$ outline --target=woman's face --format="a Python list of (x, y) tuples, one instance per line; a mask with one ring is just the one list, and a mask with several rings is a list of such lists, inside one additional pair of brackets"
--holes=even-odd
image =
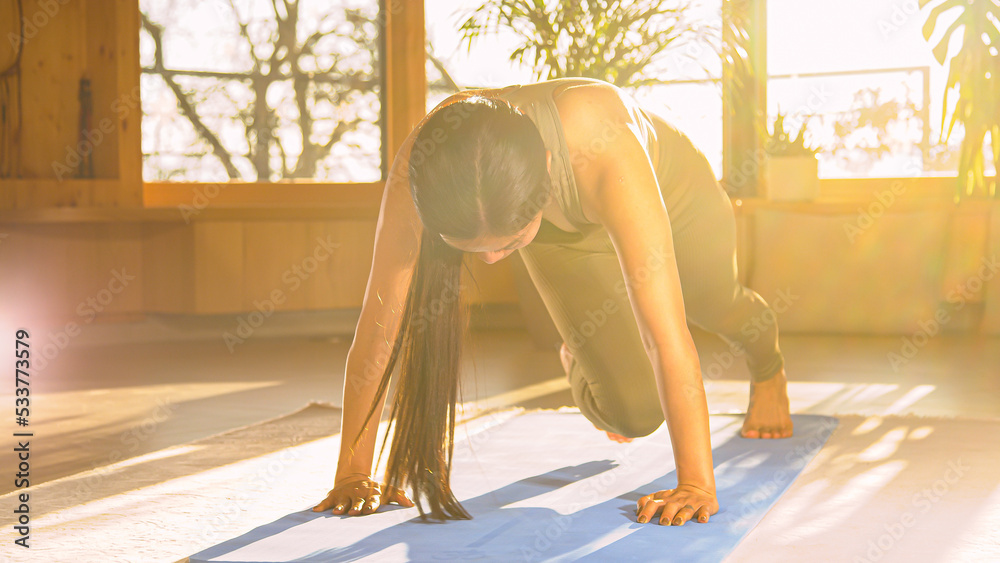
[(531, 242), (538, 232), (541, 223), (542, 213), (538, 213), (532, 221), (520, 232), (508, 237), (482, 237), (472, 240), (454, 239), (441, 234), (441, 239), (451, 246), (462, 251), (476, 254), (478, 258), (489, 264), (494, 263), (508, 256), (516, 250), (525, 246)]

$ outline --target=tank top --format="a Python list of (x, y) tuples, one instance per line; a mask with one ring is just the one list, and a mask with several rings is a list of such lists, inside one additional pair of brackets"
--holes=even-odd
[[(545, 146), (551, 153), (551, 176), (553, 195), (567, 220), (579, 231), (585, 235), (603, 227), (586, 219), (583, 213), (572, 165), (572, 159), (565, 139), (561, 120), (552, 94), (555, 89), (568, 83), (592, 83), (607, 84), (598, 80), (586, 78), (563, 78), (521, 85), (509, 86), (495, 95), (518, 108), (536, 125)], [(635, 123), (643, 145), (652, 162), (657, 160), (656, 150), (656, 135), (653, 120), (650, 115), (635, 104), (631, 104), (629, 110)], [(546, 231), (566, 232), (549, 225)], [(553, 238), (549, 232), (544, 238), (549, 240)], [(560, 237), (569, 240), (577, 236)], [(573, 236), (577, 233), (566, 233)]]

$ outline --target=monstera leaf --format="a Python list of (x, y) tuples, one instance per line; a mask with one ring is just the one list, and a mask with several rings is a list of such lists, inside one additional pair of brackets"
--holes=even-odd
[[(923, 36), (930, 42), (941, 14), (960, 9), (955, 20), (946, 30), (932, 51), (938, 62), (943, 65), (948, 58), (949, 46), (955, 32), (962, 27), (962, 40), (960, 50), (950, 59), (948, 76), (944, 92), (941, 130), (943, 139), (949, 138), (956, 122), (961, 122), (965, 130), (960, 156), (956, 198), (977, 194), (997, 197), (997, 175), (990, 180), (985, 177), (985, 163), (983, 152), (986, 135), (990, 133), (995, 170), (1000, 171), (1000, 0), (919, 0), (920, 8), (933, 4), (923, 28)], [(958, 96), (949, 112), (949, 92), (957, 88)], [(948, 113), (952, 118), (945, 132), (944, 126)]]

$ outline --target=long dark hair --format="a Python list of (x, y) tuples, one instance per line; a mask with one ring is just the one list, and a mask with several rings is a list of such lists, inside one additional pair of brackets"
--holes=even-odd
[(408, 171), (411, 191), (423, 228), (416, 265), (403, 310), (401, 324), (366, 423), (388, 386), (397, 359), (401, 359), (400, 376), (394, 398), (389, 428), (395, 427), (386, 472), (387, 485), (401, 490), (410, 485), (421, 516), (439, 520), (472, 518), (451, 492), (450, 481), (462, 343), (469, 319), (467, 303), (461, 299), (460, 285), (464, 253), (443, 242), (441, 234), (465, 241), (484, 236), (508, 237), (524, 229), (548, 202), (551, 191), (543, 141), (532, 120), (503, 100), (475, 96), (440, 108), (426, 120), (411, 148)]

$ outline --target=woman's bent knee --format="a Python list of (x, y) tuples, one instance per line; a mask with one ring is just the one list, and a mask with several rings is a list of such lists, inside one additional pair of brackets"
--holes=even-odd
[[(569, 378), (572, 396), (581, 413), (598, 428), (627, 437), (639, 437), (648, 435), (655, 431), (664, 420), (655, 384), (646, 384), (641, 377), (633, 379), (621, 377), (601, 377), (596, 379), (604, 384), (591, 383), (593, 377), (589, 376), (585, 366), (578, 360), (573, 363)], [(651, 381), (653, 374), (647, 374)], [(633, 373), (638, 370), (628, 369)]]
[(655, 432), (664, 421), (661, 415), (658, 420), (651, 419), (641, 420), (630, 420), (626, 421), (616, 430), (611, 431), (615, 433), (628, 438), (635, 438), (647, 436)]
[(611, 428), (604, 429), (629, 438), (635, 438), (649, 435), (656, 431), (665, 420), (658, 404), (654, 408), (642, 407), (625, 410), (616, 416), (605, 418)]
[(586, 391), (583, 396), (574, 397), (581, 412), (591, 423), (603, 430), (631, 438), (646, 436), (652, 433), (663, 423), (664, 419), (658, 404), (645, 406), (632, 404), (628, 405), (616, 402), (612, 404), (606, 400), (600, 400)]

